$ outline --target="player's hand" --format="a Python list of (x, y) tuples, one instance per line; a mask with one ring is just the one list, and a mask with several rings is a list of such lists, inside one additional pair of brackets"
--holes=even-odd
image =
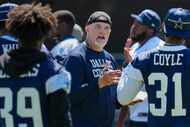
[(135, 43), (131, 38), (127, 38), (126, 42), (125, 43), (125, 47), (131, 48), (130, 47)]
[(137, 100), (133, 100), (128, 103), (129, 106), (134, 105), (138, 103), (143, 102), (143, 100), (139, 99), (135, 99)]
[(124, 48), (124, 52), (125, 62), (128, 63), (132, 61), (132, 58), (130, 54), (131, 48), (131, 46), (135, 43), (131, 40), (133, 39), (128, 38), (126, 41)]
[(118, 83), (121, 75), (121, 71), (119, 70), (108, 70), (104, 71), (102, 76), (99, 77), (98, 82), (99, 88), (103, 88), (103, 87), (111, 85), (116, 84)]

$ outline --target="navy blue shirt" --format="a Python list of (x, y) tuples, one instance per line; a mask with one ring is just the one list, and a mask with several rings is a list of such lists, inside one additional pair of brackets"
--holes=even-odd
[(69, 56), (66, 57), (64, 61), (66, 69), (66, 70), (70, 72), (72, 77), (71, 94), (70, 93), (71, 105), (71, 112), (73, 123), (73, 127), (111, 127), (113, 122), (116, 103), (116, 86), (114, 85), (105, 87), (101, 89), (98, 88), (98, 79), (102, 74), (102, 68), (103, 70), (105, 64), (107, 63), (111, 63), (110, 66), (112, 69), (116, 69), (116, 66), (115, 61), (111, 54), (104, 50), (101, 52), (97, 52), (90, 49), (89, 49), (85, 43), (82, 43), (71, 52)]
[(149, 127), (190, 127), (190, 91), (189, 93), (190, 87), (190, 50), (183, 46), (163, 46), (158, 49), (153, 50), (149, 53), (144, 53), (138, 56), (137, 59), (132, 62), (132, 66), (140, 71), (144, 80), (147, 92), (148, 93), (149, 111), (148, 123)]
[[(53, 93), (56, 89), (61, 88), (57, 82), (53, 83), (52, 78), (55, 74), (58, 74), (58, 71), (55, 66), (54, 62), (50, 59), (48, 58), (40, 63), (35, 65), (32, 70), (26, 73), (27, 74), (23, 74), (18, 78), (12, 78), (8, 75), (6, 75), (0, 68), (0, 125), (5, 125), (5, 127), (13, 126), (15, 127), (19, 127), (19, 125), (25, 125), (28, 127), (47, 127), (47, 120), (48, 116), (47, 105), (47, 94)], [(48, 84), (47, 82), (51, 77), (51, 80)]]

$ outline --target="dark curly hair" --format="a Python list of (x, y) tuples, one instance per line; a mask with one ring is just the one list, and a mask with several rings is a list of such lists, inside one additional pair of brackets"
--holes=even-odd
[(9, 33), (18, 38), (22, 45), (35, 45), (41, 41), (47, 36), (48, 36), (49, 32), (56, 27), (57, 23), (57, 21), (49, 6), (42, 6), (41, 3), (34, 3), (30, 4), (24, 4), (17, 7), (11, 11), (8, 15), (9, 18), (6, 23), (6, 27)]

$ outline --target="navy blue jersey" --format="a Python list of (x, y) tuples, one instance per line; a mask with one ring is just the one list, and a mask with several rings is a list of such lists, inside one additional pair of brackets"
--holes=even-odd
[[(141, 75), (145, 84), (148, 95), (149, 107), (149, 112), (148, 125), (151, 127), (190, 127), (190, 91), (189, 93), (190, 87), (189, 83), (190, 81), (190, 50), (183, 46), (163, 46), (148, 53), (144, 53), (139, 55), (136, 60), (132, 61), (132, 65), (136, 70), (137, 74), (135, 78), (138, 80), (141, 80)], [(134, 77), (133, 73), (127, 72), (130, 73)]]
[(116, 69), (116, 66), (115, 61), (111, 55), (107, 51), (97, 52), (90, 49), (85, 45), (87, 44), (82, 43), (72, 51), (71, 51), (70, 55), (65, 58), (65, 66), (67, 70), (71, 73), (72, 79), (71, 91), (70, 95), (71, 103), (71, 113), (74, 127), (110, 127), (112, 124), (114, 117), (115, 108), (116, 100), (116, 86), (114, 85), (106, 87), (105, 87), (101, 89), (98, 88), (98, 78), (102, 75), (105, 64), (108, 63), (110, 64), (110, 69)]
[[(14, 36), (8, 35), (4, 35), (0, 36), (0, 55), (9, 51), (16, 49), (18, 49), (19, 45), (19, 44), (18, 40), (13, 37)], [(48, 54), (49, 52), (45, 45), (43, 44), (42, 43), (41, 51), (42, 51)]]
[[(49, 60), (49, 58), (36, 65), (32, 68), (33, 69), (25, 74), (23, 74), (18, 78), (11, 78), (7, 75), (1, 70), (0, 71), (0, 116), (1, 122), (0, 124), (4, 125), (4, 127), (47, 127), (47, 118), (48, 114), (47, 107), (47, 94), (53, 93), (55, 91), (59, 89), (63, 89), (61, 85), (65, 84), (70, 81), (66, 79), (65, 79), (67, 75), (66, 74), (61, 76), (62, 78), (58, 77), (58, 72), (54, 64), (50, 58)], [(64, 79), (66, 83), (64, 83), (60, 80)]]
[(19, 48), (18, 47), (18, 41), (13, 37), (9, 35), (2, 35), (4, 36), (0, 36), (0, 54), (2, 54), (11, 50)]

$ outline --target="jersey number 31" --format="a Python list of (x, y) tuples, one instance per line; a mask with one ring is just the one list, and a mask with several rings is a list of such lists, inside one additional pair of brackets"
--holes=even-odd
[[(151, 103), (149, 104), (150, 108), (150, 112), (155, 116), (164, 116), (166, 113), (167, 101), (166, 92), (167, 94), (168, 84), (168, 76), (164, 73), (152, 73), (148, 78), (149, 85), (155, 85), (155, 81), (160, 81), (161, 83), (161, 90), (157, 91), (155, 96), (161, 100), (161, 106), (160, 108), (156, 108), (155, 104)], [(174, 73), (172, 79), (174, 86), (174, 107), (171, 112), (171, 116), (186, 116), (186, 109), (183, 109), (182, 94), (182, 90), (181, 77), (182, 77), (181, 73)]]

